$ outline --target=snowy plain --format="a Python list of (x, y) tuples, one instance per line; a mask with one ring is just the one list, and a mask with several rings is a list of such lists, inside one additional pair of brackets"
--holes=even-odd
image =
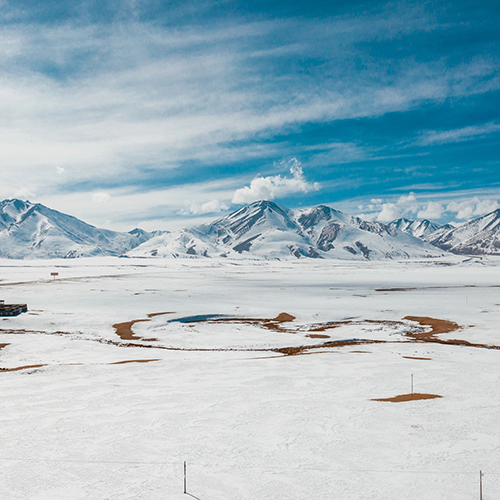
[[(500, 346), (500, 259), (469, 259), (453, 256), (438, 260), (357, 262), (304, 260), (290, 261), (235, 261), (208, 259), (91, 258), (70, 260), (0, 261), (0, 298), (9, 303), (28, 303), (29, 312), (0, 322), (0, 381), (1, 394), (0, 459), (2, 466), (0, 498), (40, 500), (100, 499), (299, 500), (313, 499), (456, 500), (479, 498), (479, 471), (483, 470), (483, 499), (500, 499), (500, 350), (433, 343), (417, 343), (403, 334), (415, 325), (404, 316), (424, 316), (456, 322), (461, 328), (439, 337)], [(292, 357), (274, 349), (350, 339), (378, 340), (382, 342), (322, 347)], [(438, 399), (392, 403), (372, 400), (409, 393), (412, 373), (416, 392), (440, 395)], [(240, 319), (271, 319), (284, 312), (296, 317), (282, 329)], [(113, 324), (144, 320), (132, 325), (134, 340), (120, 339)], [(325, 331), (329, 339), (308, 336), (315, 327), (343, 320), (344, 324)], [(185, 317), (219, 315), (224, 321), (176, 321)], [(183, 461), (187, 461), (187, 494), (183, 494)]]

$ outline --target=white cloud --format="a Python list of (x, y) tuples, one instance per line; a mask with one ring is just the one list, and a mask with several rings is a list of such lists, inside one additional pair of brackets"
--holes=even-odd
[(377, 220), (383, 222), (389, 222), (395, 219), (398, 219), (401, 215), (400, 211), (396, 205), (391, 203), (384, 203), (382, 206), (382, 211), (377, 215)]
[(417, 201), (416, 198), (415, 194), (412, 192), (410, 192), (407, 196), (403, 195), (398, 199), (397, 204), (400, 205), (405, 205), (414, 203)]
[(454, 201), (449, 203), (446, 209), (447, 211), (456, 213), (456, 218), (460, 220), (465, 220), (486, 214), (498, 209), (500, 206), (497, 200), (485, 199), (482, 200), (477, 197), (459, 202)]
[(484, 200), (477, 202), (476, 207), (474, 213), (474, 215), (481, 215), (492, 212), (500, 208), (500, 206), (497, 200)]
[(433, 220), (441, 218), (445, 210), (442, 204), (434, 201), (427, 202), (426, 208), (419, 211), (416, 217), (423, 219), (429, 219)]
[(391, 203), (392, 199), (386, 200), (375, 198), (367, 200), (367, 205), (359, 204), (359, 199), (344, 203), (340, 209), (350, 213), (356, 213), (361, 218), (386, 222), (402, 217), (413, 220), (418, 219), (428, 219), (441, 222), (453, 223), (453, 221), (466, 220), (489, 213), (500, 208), (500, 202), (491, 197), (498, 191), (494, 188), (489, 191), (480, 190), (486, 194), (481, 194), (472, 198), (466, 198), (466, 192), (433, 193), (421, 194), (420, 197), (427, 199), (420, 201), (412, 191), (407, 195), (401, 196)]
[(201, 204), (194, 202), (186, 202), (186, 208), (180, 211), (181, 214), (188, 215), (197, 215), (215, 213), (219, 213), (223, 211), (228, 210), (229, 207), (222, 201), (214, 199), (207, 202)]
[(259, 176), (253, 179), (250, 185), (237, 190), (234, 194), (232, 199), (232, 203), (237, 204), (244, 204), (253, 202), (259, 200), (272, 200), (278, 197), (282, 197), (299, 192), (306, 193), (310, 191), (319, 189), (319, 183), (310, 183), (304, 178), (303, 171), (299, 163), (295, 158), (289, 161), (292, 177), (286, 177), (281, 175), (269, 176), (265, 177)]
[(471, 126), (444, 131), (427, 131), (417, 142), (422, 145), (427, 145), (451, 143), (463, 142), (466, 141), (500, 131), (500, 125), (492, 122), (487, 124), (478, 126)]
[[(66, 183), (74, 185), (120, 178), (123, 184), (136, 185), (147, 166), (149, 172), (177, 167), (186, 161), (196, 161), (206, 167), (214, 163), (282, 155), (285, 145), (256, 143), (255, 138), (275, 137), (305, 123), (358, 118), (408, 110), (424, 101), (487, 91), (496, 67), (486, 59), (451, 68), (443, 61), (420, 63), (410, 60), (389, 77), (385, 67), (393, 61), (378, 61), (374, 64), (366, 57), (366, 71), (352, 71), (353, 54), (362, 58), (364, 54), (358, 47), (360, 41), (386, 39), (417, 30), (431, 29), (432, 19), (412, 9), (402, 12), (369, 15), (365, 18), (341, 18), (297, 23), (292, 20), (230, 23), (203, 28), (185, 25), (168, 31), (158, 25), (129, 22), (95, 26), (60, 25), (53, 27), (39, 25), (7, 27), (0, 36), (2, 67), (0, 74), (0, 160), (6, 171), (0, 193), (20, 175), (32, 179), (35, 192), (54, 192)], [(364, 159), (371, 151), (355, 144), (332, 144), (329, 153), (318, 152), (316, 162), (340, 163)], [(323, 58), (325, 62), (316, 71), (281, 74), (274, 62), (285, 54), (292, 61), (307, 54)], [(61, 69), (62, 78), (43, 74), (44, 67)], [(55, 164), (59, 174), (63, 168), (66, 175), (53, 176)], [(262, 46), (269, 48), (263, 58)]]

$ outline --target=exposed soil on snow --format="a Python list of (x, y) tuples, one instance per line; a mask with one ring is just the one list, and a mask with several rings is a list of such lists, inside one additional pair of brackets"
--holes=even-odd
[(124, 364), (133, 363), (145, 363), (157, 361), (160, 361), (160, 359), (156, 358), (158, 359), (143, 359), (127, 360), (115, 362), (107, 363), (110, 365)]
[(309, 331), (312, 332), (323, 332), (327, 330), (337, 328), (343, 325), (351, 324), (353, 322), (351, 321), (342, 321), (338, 322), (326, 323), (327, 324), (312, 327)]
[(115, 329), (118, 336), (123, 340), (143, 340), (142, 338), (134, 334), (132, 327), (135, 323), (142, 322), (146, 322), (151, 320), (148, 319), (138, 319), (127, 322), (119, 323), (112, 325)]
[(391, 402), (403, 402), (429, 399), (442, 398), (442, 396), (433, 394), (415, 393), (400, 395), (394, 397), (388, 398), (382, 398), (372, 399), (372, 401)]
[(408, 337), (412, 338), (417, 341), (469, 347), (495, 349), (500, 350), (500, 346), (495, 345), (474, 343), (459, 339), (441, 339), (436, 337), (436, 335), (448, 333), (455, 331), (459, 329), (459, 325), (451, 321), (432, 318), (428, 317), (407, 316), (403, 319), (416, 322), (423, 326), (431, 327), (431, 331), (417, 332), (409, 332), (405, 334)]
[(296, 331), (282, 326), (284, 325), (282, 324), (291, 322), (296, 319), (295, 316), (289, 314), (284, 311), (274, 318), (220, 318), (192, 321), (195, 322), (200, 322), (202, 321), (212, 323), (235, 323), (244, 324), (257, 325), (270, 330), (281, 332), (293, 333)]
[(138, 319), (126, 322), (114, 324), (112, 325), (115, 330), (117, 335), (123, 340), (131, 340), (154, 341), (158, 340), (153, 338), (148, 339), (144, 338), (138, 336), (133, 332), (132, 327), (135, 323), (142, 322), (146, 322), (150, 321), (150, 318), (161, 315), (169, 314), (173, 314), (173, 312), (159, 312), (157, 313), (153, 313), (147, 314), (148, 318), (144, 319)]
[(175, 314), (175, 312), (173, 311), (165, 311), (167, 312), (162, 312), (150, 313), (146, 316), (148, 316), (148, 318), (150, 318), (162, 315), (171, 314)]
[(425, 357), (408, 356), (401, 356), (406, 359), (424, 360), (430, 360), (433, 358)]
[[(323, 332), (346, 325), (361, 324), (366, 323), (371, 324), (393, 326), (402, 326), (402, 321), (378, 320), (370, 320), (358, 321), (348, 320), (309, 326), (304, 329), (300, 327), (293, 327), (289, 324), (297, 318), (289, 313), (283, 312), (274, 318), (248, 318), (195, 316), (183, 319), (186, 324), (202, 323), (219, 324), (225, 323), (255, 325), (273, 331), (284, 333), (305, 333), (306, 337), (317, 339), (327, 339), (331, 337)], [(405, 316), (405, 320), (416, 322), (421, 326), (417, 329), (413, 328), (402, 334), (414, 341), (483, 348), (500, 349), (500, 346), (481, 344), (474, 344), (464, 340), (455, 339), (443, 340), (436, 335), (449, 333), (457, 330), (461, 327), (457, 323), (447, 320), (428, 317), (412, 316)], [(317, 345), (284, 347), (276, 349), (223, 349), (183, 348), (154, 346), (156, 347), (174, 350), (219, 351), (223, 350), (274, 351), (288, 356), (309, 353), (317, 349), (352, 346), (388, 342), (380, 340), (352, 339), (353, 340), (325, 342)], [(118, 336), (123, 340), (157, 341), (157, 339), (146, 339), (135, 335), (132, 328), (135, 323), (148, 321), (155, 316), (165, 314), (172, 314), (172, 312), (148, 313), (148, 318), (134, 320), (113, 325)], [(408, 359), (430, 360), (432, 358), (403, 356)], [(144, 347), (144, 345), (130, 343), (121, 346)]]
[(0, 343), (0, 350), (4, 348), (10, 344), (8, 343)]
[(415, 332), (407, 333), (406, 335), (417, 340), (433, 341), (435, 340), (434, 336), (440, 334), (449, 333), (459, 329), (459, 325), (457, 323), (445, 320), (427, 317), (407, 316), (403, 319), (416, 322), (423, 326), (427, 326), (431, 327), (431, 330), (427, 332)]
[(348, 346), (361, 345), (381, 343), (386, 343), (385, 341), (373, 340), (353, 340), (351, 341), (339, 341), (327, 342), (317, 345), (307, 346), (287, 347), (275, 349), (275, 351), (286, 355), (296, 355), (306, 353), (311, 353), (311, 351), (315, 349), (319, 349), (335, 347), (344, 347)]
[[(95, 339), (96, 341), (121, 347), (161, 349), (175, 351), (215, 352), (219, 351), (260, 352), (277, 353), (281, 355), (290, 356), (328, 352), (333, 348), (351, 347), (364, 345), (388, 343), (386, 340), (354, 339), (324, 342), (314, 345), (309, 345), (274, 348), (269, 347), (253, 348), (238, 347), (220, 348), (177, 347), (138, 343), (133, 341), (159, 342), (157, 339), (144, 338), (134, 333), (133, 329), (134, 323), (151, 321), (152, 317), (174, 313), (168, 312), (149, 313), (147, 318), (138, 319), (114, 324), (116, 333), (124, 343), (106, 339)], [(296, 318), (291, 314), (283, 312), (274, 318), (261, 318), (201, 317), (186, 318), (185, 323), (226, 323), (256, 325), (266, 329), (282, 333), (300, 333), (310, 338), (317, 339), (330, 339), (329, 335), (320, 332), (346, 325), (359, 325), (368, 324), (394, 326), (410, 326), (402, 321), (386, 320), (349, 320), (313, 325), (290, 325)], [(419, 327), (412, 327), (400, 334), (415, 342), (426, 342), (478, 348), (500, 349), (499, 345), (477, 344), (458, 339), (441, 340), (437, 335), (449, 333), (457, 330), (461, 327), (453, 321), (427, 317), (413, 316), (407, 316), (403, 319), (418, 323)], [(57, 334), (66, 335), (72, 332), (49, 332), (29, 330), (14, 330), (0, 329), (0, 333), (21, 334), (32, 333), (53, 335)], [(138, 360), (133, 359), (108, 364), (120, 364), (137, 362), (142, 363), (156, 361), (158, 359)], [(29, 365), (11, 369), (0, 369), (0, 371), (14, 371), (32, 368), (37, 368), (44, 365)], [(415, 356), (401, 356), (406, 359), (429, 360), (432, 358)], [(353, 350), (352, 353), (368, 353), (371, 351)], [(9, 343), (0, 344), (1, 349)]]
[(12, 368), (0, 368), (0, 372), (4, 373), (5, 372), (12, 372), (29, 369), (33, 369), (40, 368), (48, 365), (44, 364), (39, 364), (37, 365), (28, 365)]

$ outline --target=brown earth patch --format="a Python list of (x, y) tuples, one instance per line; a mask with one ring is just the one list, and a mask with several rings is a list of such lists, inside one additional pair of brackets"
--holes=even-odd
[(220, 318), (203, 320), (204, 322), (211, 323), (235, 323), (257, 325), (267, 329), (280, 332), (295, 333), (295, 331), (282, 326), (283, 323), (291, 322), (297, 318), (285, 312), (283, 312), (274, 318)]
[(163, 312), (151, 313), (147, 315), (148, 317), (149, 318), (150, 318), (162, 315), (171, 314), (175, 314), (175, 312), (169, 311), (165, 312)]
[(307, 334), (306, 337), (312, 338), (323, 339), (330, 338), (330, 336), (325, 334), (318, 334), (312, 333), (314, 334)]
[(301, 354), (308, 353), (313, 350), (318, 349), (337, 347), (344, 347), (348, 346), (361, 345), (381, 343), (386, 343), (385, 341), (371, 340), (355, 340), (351, 341), (342, 341), (326, 342), (321, 344), (309, 346), (305, 346), (289, 347), (274, 349), (277, 352), (290, 356)]
[(323, 332), (330, 329), (334, 329), (340, 327), (340, 326), (352, 323), (353, 322), (349, 320), (347, 321), (342, 321), (338, 322), (326, 323), (327, 324), (312, 327), (309, 331), (314, 332)]
[(426, 332), (409, 332), (404, 335), (418, 341), (469, 347), (493, 349), (500, 350), (500, 346), (487, 344), (473, 343), (459, 339), (440, 339), (436, 337), (436, 335), (453, 332), (460, 328), (458, 324), (447, 320), (444, 320), (427, 317), (407, 316), (406, 315), (405, 320), (413, 321), (418, 323), (422, 326), (427, 326), (431, 327), (431, 330)]
[(282, 312), (276, 317), (271, 320), (272, 321), (281, 323), (286, 322), (290, 322), (296, 319), (296, 317), (285, 312)]
[(406, 359), (424, 360), (430, 360), (433, 358), (424, 357), (408, 356), (401, 356)]
[(376, 292), (402, 292), (407, 291), (416, 290), (418, 289), (414, 287), (410, 287), (408, 288), (383, 288), (375, 289)]
[(144, 319), (138, 319), (126, 322), (114, 324), (112, 325), (115, 330), (117, 335), (123, 340), (132, 340), (153, 341), (153, 342), (158, 340), (155, 338), (143, 338), (138, 336), (133, 332), (132, 327), (135, 323), (141, 322), (145, 322), (150, 321), (152, 317), (168, 314), (174, 314), (174, 312), (167, 311), (169, 312), (160, 312), (147, 314), (148, 318)]
[(423, 326), (427, 326), (431, 327), (431, 332), (409, 333), (406, 335), (419, 340), (432, 340), (435, 335), (452, 332), (458, 329), (460, 327), (457, 323), (446, 320), (439, 319), (427, 317), (407, 316), (403, 319), (416, 322)]
[(135, 335), (131, 327), (136, 323), (141, 322), (146, 322), (151, 320), (149, 319), (139, 319), (126, 322), (114, 324), (112, 325), (115, 329), (118, 336), (123, 340), (144, 340), (140, 337)]
[(112, 365), (122, 364), (135, 363), (145, 363), (157, 361), (160, 361), (160, 359), (137, 359), (135, 360), (127, 360), (109, 363), (107, 364)]
[(11, 344), (7, 343), (0, 343), (0, 350), (6, 347), (7, 346)]
[(38, 365), (28, 365), (12, 368), (0, 368), (0, 372), (13, 372), (28, 369), (33, 369), (40, 368), (48, 365), (44, 364), (40, 364)]
[(442, 396), (433, 394), (412, 393), (410, 394), (399, 395), (394, 397), (388, 398), (382, 398), (372, 399), (372, 401), (391, 402), (403, 402), (429, 399), (442, 398)]

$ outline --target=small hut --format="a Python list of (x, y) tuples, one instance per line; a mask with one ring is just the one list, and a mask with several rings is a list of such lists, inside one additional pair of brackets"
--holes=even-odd
[(28, 309), (26, 304), (5, 304), (5, 300), (0, 300), (0, 317), (16, 316), (24, 312), (27, 312)]

